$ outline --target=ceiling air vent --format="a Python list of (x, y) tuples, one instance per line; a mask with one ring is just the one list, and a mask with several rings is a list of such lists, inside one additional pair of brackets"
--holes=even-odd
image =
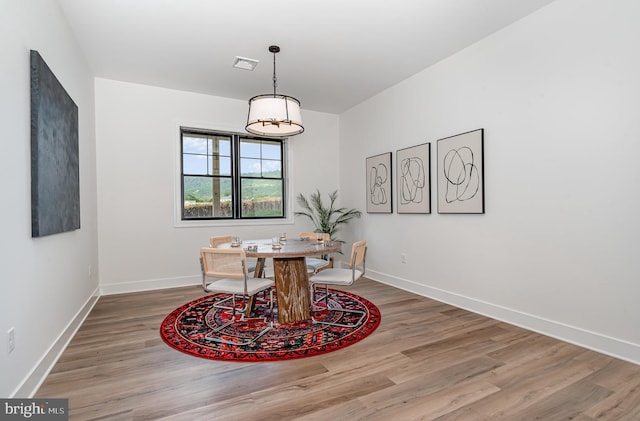
[(259, 62), (259, 60), (257, 60), (236, 56), (233, 63), (233, 67), (241, 69), (253, 71)]

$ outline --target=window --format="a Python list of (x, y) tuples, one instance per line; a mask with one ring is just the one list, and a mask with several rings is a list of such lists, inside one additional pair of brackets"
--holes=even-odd
[(182, 180), (182, 220), (285, 218), (284, 202), (285, 177), (283, 161), (284, 141), (229, 133), (218, 133), (181, 128)]

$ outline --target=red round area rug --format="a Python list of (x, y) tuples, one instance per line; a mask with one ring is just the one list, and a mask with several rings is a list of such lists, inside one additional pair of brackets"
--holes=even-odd
[[(160, 328), (160, 335), (165, 343), (176, 350), (197, 357), (215, 360), (246, 362), (269, 361), (304, 358), (339, 350), (360, 341), (372, 333), (379, 325), (381, 318), (379, 309), (371, 302), (357, 295), (348, 292), (329, 289), (329, 310), (314, 311), (313, 316), (316, 321), (305, 321), (287, 324), (274, 323), (273, 327), (253, 342), (248, 342), (270, 325), (266, 320), (271, 320), (270, 308), (263, 302), (256, 305), (255, 318), (235, 322), (224, 327), (230, 320), (229, 312), (215, 307), (214, 304), (228, 298), (228, 294), (212, 294), (187, 303), (171, 312), (164, 320)], [(339, 309), (360, 310), (364, 315), (343, 312)], [(354, 327), (335, 326), (316, 322), (329, 322), (341, 325), (354, 325)], [(216, 342), (212, 337), (232, 343)]]

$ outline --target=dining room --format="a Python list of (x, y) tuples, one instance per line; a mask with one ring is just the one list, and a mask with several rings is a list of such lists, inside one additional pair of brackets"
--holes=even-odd
[[(213, 411), (231, 420), (240, 413), (267, 414), (285, 419), (321, 417), (397, 416), (463, 419), (471, 413), (519, 420), (539, 414), (580, 415), (585, 419), (632, 419), (640, 414), (637, 391), (640, 344), (636, 258), (638, 226), (634, 213), (638, 203), (636, 155), (639, 59), (634, 42), (640, 31), (630, 17), (638, 14), (638, 4), (628, 0), (608, 2), (565, 0), (549, 1), (441, 59), (338, 111), (308, 107), (285, 69), (298, 66), (294, 43), (259, 39), (265, 91), (270, 91), (273, 59), (266, 44), (278, 42), (278, 89), (301, 98), (304, 132), (283, 141), (283, 214), (280, 218), (184, 219), (181, 131), (186, 128), (215, 133), (246, 134), (248, 100), (156, 84), (151, 73), (137, 80), (96, 73), (78, 31), (79, 19), (63, 6), (82, 2), (39, 0), (38, 7), (10, 0), (11, 20), (2, 14), (7, 70), (2, 76), (2, 117), (9, 141), (2, 157), (3, 185), (12, 205), (3, 206), (3, 251), (7, 258), (0, 269), (2, 333), (15, 332), (12, 349), (0, 354), (2, 397), (72, 396), (85, 420), (98, 417), (204, 419)], [(231, 235), (246, 239), (270, 239), (284, 233), (290, 238), (315, 229), (308, 219), (297, 217), (296, 195), (337, 191), (340, 206), (361, 210), (363, 216), (343, 226), (336, 236), (344, 253), (334, 254), (336, 267), (347, 267), (351, 244), (367, 239), (366, 276), (344, 290), (372, 302), (381, 312), (380, 326), (366, 338), (334, 353), (289, 361), (239, 364), (195, 358), (168, 347), (158, 333), (162, 321), (177, 307), (204, 296), (199, 250), (215, 235)], [(29, 48), (38, 50), (79, 107), (80, 230), (39, 238), (31, 238), (30, 171)], [(437, 152), (448, 138), (482, 129), (483, 201), (480, 211), (448, 213), (438, 192), (441, 166)], [(406, 149), (428, 144), (428, 210), (403, 213), (398, 158)], [(369, 209), (368, 159), (389, 155), (389, 206), (380, 211)], [(327, 63), (308, 63), (304, 66), (322, 68)], [(85, 20), (97, 19), (93, 10)]]

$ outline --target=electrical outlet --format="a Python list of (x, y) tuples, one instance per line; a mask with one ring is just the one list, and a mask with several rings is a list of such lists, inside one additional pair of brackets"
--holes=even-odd
[(15, 329), (16, 328), (12, 327), (7, 331), (7, 337), (8, 341), (7, 344), (8, 354), (10, 354), (14, 351), (15, 347)]
[(407, 259), (406, 254), (402, 253), (404, 254), (401, 254), (401, 261), (403, 264), (407, 263)]
[(92, 267), (90, 263), (88, 266), (88, 275), (90, 279), (92, 275)]

